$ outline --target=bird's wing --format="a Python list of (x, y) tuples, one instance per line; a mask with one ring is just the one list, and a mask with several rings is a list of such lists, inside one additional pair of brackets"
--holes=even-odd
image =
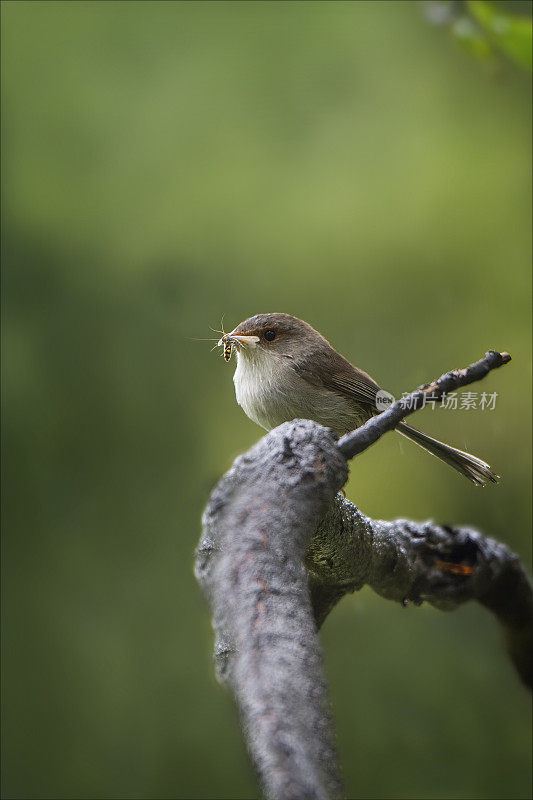
[(348, 395), (358, 402), (364, 404), (369, 404), (375, 408), (376, 395), (380, 387), (367, 374), (360, 370), (353, 368), (353, 372), (340, 374), (332, 374), (326, 383), (329, 388), (344, 395)]
[(380, 389), (378, 384), (365, 372), (355, 367), (332, 348), (320, 356), (315, 352), (312, 359), (303, 359), (292, 365), (296, 372), (311, 384), (321, 386), (344, 396), (348, 396), (360, 405), (375, 407), (376, 394)]

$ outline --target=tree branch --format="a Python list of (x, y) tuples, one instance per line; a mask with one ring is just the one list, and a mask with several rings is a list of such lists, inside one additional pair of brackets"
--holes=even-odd
[(308, 421), (283, 424), (265, 437), (244, 456), (239, 457), (213, 493), (203, 517), (204, 532), (197, 552), (196, 573), (211, 603), (216, 640), (217, 676), (229, 684), (235, 696), (251, 755), (267, 797), (276, 800), (324, 800), (342, 795), (334, 737), (320, 647), (310, 601), (304, 557), (311, 536), (327, 507), (347, 478), (347, 466), (331, 431)]
[[(342, 595), (368, 584), (383, 597), (404, 603), (428, 601), (439, 609), (452, 609), (469, 600), (476, 599), (495, 614), (506, 632), (510, 655), (524, 682), (533, 685), (533, 592), (518, 559), (504, 546), (470, 528), (457, 528), (400, 520), (389, 522), (371, 520), (338, 493), (348, 475), (346, 458), (365, 449), (411, 411), (396, 405), (338, 442), (333, 432), (311, 421), (298, 420), (276, 427), (246, 454), (238, 458), (214, 490), (203, 516), (203, 533), (197, 553), (196, 574), (211, 604), (216, 641), (215, 654), (218, 677), (229, 685), (236, 699), (249, 750), (266, 797), (272, 800), (326, 800), (343, 795), (317, 629)], [(511, 357), (491, 351), (480, 361), (465, 370), (452, 372), (412, 394), (417, 409), (425, 392), (442, 393), (482, 378), (488, 371), (508, 361)]]
[(490, 350), (486, 353), (484, 358), (461, 370), (457, 369), (446, 373), (436, 380), (420, 387), (409, 395), (393, 404), (389, 409), (372, 418), (362, 426), (340, 438), (338, 445), (342, 453), (349, 459), (361, 453), (378, 440), (385, 433), (395, 429), (399, 422), (422, 407), (428, 395), (432, 395), (433, 399), (443, 399), (444, 395), (456, 389), (482, 379), (492, 370), (512, 361), (509, 353)]
[(318, 525), (306, 554), (305, 562), (310, 574), (310, 585), (315, 618), (320, 626), (332, 608), (345, 593), (368, 585), (386, 599), (418, 605), (425, 601), (442, 610), (452, 610), (469, 600), (476, 600), (496, 615), (504, 630), (510, 656), (522, 680), (533, 690), (533, 591), (519, 560), (505, 545), (483, 535), (473, 528), (442, 526), (430, 521), (419, 523), (401, 519), (390, 522), (372, 519), (364, 515), (351, 503), (339, 494)]

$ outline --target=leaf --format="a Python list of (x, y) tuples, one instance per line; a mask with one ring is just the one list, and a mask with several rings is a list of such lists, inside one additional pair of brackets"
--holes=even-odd
[(530, 17), (512, 15), (505, 13), (498, 7), (486, 0), (467, 0), (467, 6), (472, 16), (488, 35), (492, 43), (510, 58), (523, 67), (531, 71), (533, 66), (532, 43), (532, 21)]

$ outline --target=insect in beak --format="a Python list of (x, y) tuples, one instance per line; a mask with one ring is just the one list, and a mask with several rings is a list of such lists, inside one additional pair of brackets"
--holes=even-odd
[(232, 354), (233, 342), (231, 338), (231, 334), (224, 334), (218, 342), (217, 345), (223, 347), (223, 356), (225, 361), (228, 362), (230, 359)]
[(259, 337), (252, 335), (238, 335), (233, 332), (224, 334), (217, 344), (224, 347), (223, 355), (225, 360), (229, 362), (232, 352), (232, 346), (236, 348), (243, 349), (252, 348), (256, 346), (259, 341)]

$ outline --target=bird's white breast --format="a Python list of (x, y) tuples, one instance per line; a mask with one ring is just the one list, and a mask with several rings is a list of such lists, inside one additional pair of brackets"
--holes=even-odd
[(322, 387), (313, 385), (298, 375), (291, 365), (291, 359), (257, 348), (245, 352), (237, 351), (237, 367), (234, 374), (234, 382), (237, 401), (249, 418), (267, 430), (287, 421), (297, 418), (312, 419), (327, 427), (333, 428), (337, 433), (342, 434), (360, 425), (362, 421), (360, 411), (354, 403), (338, 394)]

